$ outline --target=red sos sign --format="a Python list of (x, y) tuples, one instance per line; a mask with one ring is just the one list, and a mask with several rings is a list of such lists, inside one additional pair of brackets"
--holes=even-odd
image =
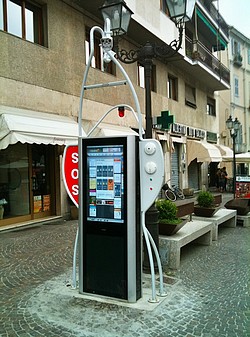
[(78, 204), (79, 190), (79, 185), (78, 178), (79, 174), (78, 165), (78, 145), (70, 145), (65, 148), (63, 158), (63, 163), (62, 170), (64, 183), (68, 194), (75, 205), (78, 207), (79, 203)]

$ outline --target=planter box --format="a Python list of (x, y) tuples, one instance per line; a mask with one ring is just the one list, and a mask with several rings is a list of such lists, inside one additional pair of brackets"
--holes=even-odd
[(194, 189), (192, 188), (184, 188), (183, 191), (184, 196), (187, 197), (192, 197), (194, 194)]
[(212, 217), (219, 209), (219, 207), (203, 207), (196, 205), (194, 207), (194, 213), (196, 216), (207, 217)]
[(237, 215), (244, 215), (248, 214), (249, 211), (250, 213), (250, 199), (245, 199), (246, 198), (242, 199), (233, 199), (227, 202), (224, 206), (228, 209), (232, 209), (237, 211)]
[(191, 215), (194, 211), (194, 202), (192, 201), (183, 200), (179, 200), (175, 202), (175, 203), (177, 207), (177, 217), (180, 218), (181, 218), (187, 215)]
[(222, 195), (220, 194), (214, 194), (214, 202), (216, 205), (220, 205), (222, 202)]
[(188, 221), (187, 219), (182, 219), (182, 222), (178, 224), (174, 225), (175, 224), (168, 224), (159, 222), (159, 234), (162, 235), (168, 235), (166, 236), (172, 235), (178, 232)]

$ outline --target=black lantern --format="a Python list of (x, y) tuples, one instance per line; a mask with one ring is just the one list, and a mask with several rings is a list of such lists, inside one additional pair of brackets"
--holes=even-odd
[(100, 9), (102, 13), (104, 21), (105, 23), (106, 19), (110, 19), (110, 28), (113, 33), (114, 36), (118, 35), (122, 35), (127, 33), (128, 28), (130, 21), (131, 16), (133, 13), (123, 0), (106, 0), (104, 4)]
[(170, 19), (175, 22), (176, 26), (181, 20), (185, 22), (191, 20), (196, 0), (164, 0), (166, 5), (168, 9)]
[(228, 116), (230, 117), (226, 120), (226, 125), (228, 130), (230, 130), (230, 135), (233, 141), (233, 191), (234, 197), (235, 199), (236, 189), (236, 163), (235, 150), (236, 138), (241, 124), (237, 118), (236, 117), (233, 121), (232, 116)]

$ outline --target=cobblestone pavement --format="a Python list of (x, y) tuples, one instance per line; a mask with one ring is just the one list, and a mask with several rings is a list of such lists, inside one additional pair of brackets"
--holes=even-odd
[(70, 290), (66, 285), (71, 277), (73, 247), (76, 228), (76, 221), (45, 225), (17, 231), (0, 233), (0, 275), (1, 279), (0, 290), (0, 337), (42, 337), (74, 337), (176, 337), (250, 337), (249, 274), (250, 250), (250, 229), (239, 226), (235, 228), (220, 228), (219, 233), (219, 239), (210, 246), (188, 245), (182, 249), (181, 262), (181, 269), (172, 276), (179, 281), (172, 285), (166, 285), (168, 294), (164, 301), (152, 311), (142, 310), (122, 306), (110, 303), (102, 303), (69, 295)]

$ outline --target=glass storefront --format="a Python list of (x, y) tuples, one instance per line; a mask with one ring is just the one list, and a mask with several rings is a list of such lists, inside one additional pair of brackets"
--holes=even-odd
[(29, 170), (28, 149), (27, 145), (19, 144), (14, 145), (10, 145), (7, 149), (0, 151), (0, 209), (1, 207), (0, 219), (7, 218), (24, 215), (28, 215), (30, 213), (29, 190)]
[(33, 211), (34, 214), (45, 212), (50, 212), (51, 208), (51, 196), (50, 173), (50, 164), (49, 147), (44, 145), (33, 145), (32, 148), (32, 179), (31, 177), (32, 183)]
[(53, 164), (54, 154), (54, 147), (47, 145), (39, 145), (35, 144), (31, 145), (18, 143), (0, 151), (0, 225), (33, 219), (52, 215), (55, 210), (55, 197), (52, 192), (55, 192), (54, 184), (54, 175), (55, 169)]

